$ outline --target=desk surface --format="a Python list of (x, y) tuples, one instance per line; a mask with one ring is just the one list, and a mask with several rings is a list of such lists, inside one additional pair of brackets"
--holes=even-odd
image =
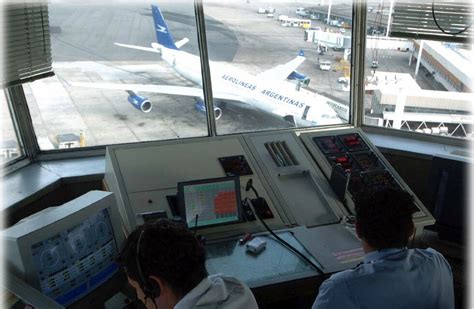
[[(278, 297), (284, 297), (284, 294), (291, 290), (294, 295), (304, 294), (302, 282), (309, 286), (309, 291), (317, 291), (314, 280), (323, 280), (326, 275), (335, 271), (337, 265), (338, 270), (349, 268), (355, 261), (351, 263), (341, 262), (332, 252), (342, 249), (351, 249), (357, 244), (352, 240), (353, 236), (341, 225), (333, 225), (309, 229), (297, 228), (277, 231), (276, 233), (322, 269), (326, 273), (324, 275), (313, 269), (310, 265), (274, 239), (275, 238), (267, 233), (261, 233), (254, 235), (267, 240), (266, 249), (256, 256), (246, 253), (246, 246), (238, 244), (238, 238), (221, 240), (217, 242), (206, 244), (207, 253), (206, 266), (210, 275), (219, 274), (236, 277), (247, 284), (252, 289), (266, 289), (265, 294), (259, 298), (269, 295), (274, 298), (279, 286), (284, 288), (279, 288)], [(126, 279), (124, 273), (120, 272), (114, 279), (105, 284), (95, 291), (79, 301), (73, 308), (82, 308), (85, 303), (90, 308), (99, 308), (102, 303), (116, 293), (126, 285)], [(336, 241), (336, 244), (329, 245), (317, 240), (328, 237)], [(313, 250), (312, 246), (317, 248), (316, 253), (310, 254)], [(96, 301), (92, 304), (91, 299)], [(307, 235), (303, 237), (299, 234)]]
[[(237, 239), (229, 240), (207, 245), (207, 257), (206, 264), (209, 274), (223, 274), (238, 278), (252, 288), (303, 278), (320, 275), (320, 274), (304, 261), (275, 240), (272, 235), (258, 235), (267, 241), (266, 249), (256, 256), (246, 253), (245, 245), (239, 245)], [(312, 257), (289, 231), (277, 232), (280, 237), (289, 243), (318, 265), (318, 262)]]

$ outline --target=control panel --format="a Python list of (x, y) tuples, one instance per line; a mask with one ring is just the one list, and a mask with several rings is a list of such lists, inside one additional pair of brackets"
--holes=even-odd
[[(192, 228), (196, 213), (188, 209), (180, 209), (180, 199), (177, 195), (179, 183), (188, 183), (183, 189), (190, 200), (192, 196), (199, 200), (205, 197), (215, 205), (221, 205), (223, 201), (216, 201), (213, 196), (211, 200), (202, 194), (219, 190), (218, 185), (230, 185), (226, 182), (216, 183), (209, 187), (209, 183), (215, 178), (230, 177), (237, 177), (240, 187), (238, 200), (243, 202), (238, 206), (241, 213), (240, 220), (232, 220), (219, 209), (213, 210), (214, 222), (229, 220), (229, 224), (222, 224), (203, 227), (200, 221), (208, 218), (211, 212), (206, 214), (200, 213), (198, 220), (199, 233), (211, 237), (224, 237), (228, 235), (236, 235), (244, 232), (261, 230), (262, 226), (257, 221), (253, 209), (245, 198), (253, 199), (253, 195), (245, 190), (247, 182), (252, 179), (253, 186), (267, 202), (267, 208), (263, 211), (268, 214), (266, 223), (276, 228), (290, 226), (292, 223), (281, 203), (273, 194), (248, 148), (242, 136), (190, 139), (183, 141), (173, 141), (111, 146), (107, 148), (105, 181), (108, 188), (116, 194), (120, 211), (128, 229), (132, 229), (154, 214), (160, 214), (156, 217), (177, 218), (188, 212), (187, 225)], [(228, 191), (219, 195), (219, 197), (230, 196)], [(192, 184), (190, 182), (204, 182)]]
[(262, 173), (274, 195), (281, 203), (288, 216), (295, 225), (314, 226), (337, 223), (344, 214), (343, 208), (324, 176), (313, 162), (293, 131), (286, 132), (260, 133), (249, 134), (244, 136), (255, 159), (261, 168)]
[(303, 133), (299, 136), (325, 175), (327, 179), (331, 179), (332, 174), (339, 170), (346, 174), (348, 178), (346, 201), (350, 212), (354, 214), (354, 206), (353, 199), (365, 188), (376, 188), (380, 187), (393, 188), (401, 188), (407, 191), (415, 197), (415, 204), (417, 208), (414, 217), (414, 222), (419, 226), (426, 226), (434, 223), (434, 219), (424, 206), (390, 164), (370, 141), (360, 129), (351, 128), (342, 130), (331, 131), (311, 132)]
[[(120, 212), (127, 228), (131, 230), (146, 221), (161, 218), (182, 219), (190, 229), (196, 229), (215, 245), (233, 239), (228, 245), (239, 246), (238, 240), (246, 235), (266, 233), (261, 218), (273, 230), (291, 230), (295, 238), (324, 268), (323, 272), (332, 272), (355, 266), (362, 259), (363, 251), (346, 218), (354, 213), (353, 197), (365, 187), (400, 187), (414, 195), (384, 157), (359, 129), (350, 129), (300, 133), (299, 137), (294, 131), (262, 132), (239, 135), (109, 146), (107, 150), (105, 182), (109, 190), (115, 192)], [(433, 218), (415, 196), (417, 211), (413, 217), (417, 227), (433, 224)], [(342, 199), (331, 178), (335, 169), (347, 176)], [(227, 245), (216, 245), (228, 259), (229, 250)], [(263, 251), (260, 256), (268, 255)], [(238, 250), (239, 254), (246, 250)]]

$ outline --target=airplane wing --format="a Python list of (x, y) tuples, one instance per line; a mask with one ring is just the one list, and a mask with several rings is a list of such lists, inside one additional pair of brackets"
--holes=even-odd
[(126, 44), (118, 43), (114, 43), (115, 45), (132, 49), (134, 49), (151, 52), (157, 53), (161, 53), (161, 51), (154, 48), (139, 46)]
[(183, 46), (190, 41), (189, 40), (188, 38), (183, 38), (183, 39), (177, 42), (175, 42), (175, 44), (177, 48), (181, 48)]
[(301, 51), (299, 55), (295, 58), (287, 63), (282, 65), (279, 65), (273, 68), (263, 72), (258, 75), (259, 78), (261, 78), (269, 80), (285, 80), (292, 72), (296, 70), (299, 65), (306, 59), (303, 52)]
[[(118, 46), (133, 49), (144, 51), (157, 53), (161, 53), (161, 46), (160, 44), (152, 43), (152, 47), (146, 47), (134, 45), (119, 43), (113, 43)], [(180, 48), (190, 41), (189, 40), (188, 38), (183, 38), (183, 39), (175, 43), (176, 47)]]
[(272, 113), (280, 117), (287, 122), (292, 124), (293, 126), (297, 127), (295, 116), (284, 109), (279, 109), (275, 110), (272, 110)]
[[(72, 86), (101, 89), (132, 91), (142, 92), (157, 93), (172, 95), (194, 97), (203, 97), (203, 92), (202, 88), (197, 88), (180, 86), (162, 85), (154, 85), (132, 84), (123, 84), (101, 83), (79, 82), (66, 82)], [(242, 97), (236, 95), (231, 93), (219, 91), (215, 92), (213, 90), (213, 97), (216, 99), (236, 101), (242, 101)]]

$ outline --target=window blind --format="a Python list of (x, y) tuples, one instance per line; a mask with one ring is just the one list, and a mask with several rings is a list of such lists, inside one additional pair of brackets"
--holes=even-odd
[(468, 43), (473, 36), (472, 23), (473, 16), (472, 7), (472, 2), (469, 0), (464, 1), (434, 0), (418, 0), (409, 2), (405, 1), (397, 1), (394, 6), (390, 31), (390, 36), (451, 42)]
[(48, 7), (46, 3), (42, 2), (33, 2), (20, 2), (7, 3), (3, 5), (3, 42), (4, 46), (3, 59), (3, 64), (2, 87), (8, 87), (53, 75), (51, 53), (48, 13)]

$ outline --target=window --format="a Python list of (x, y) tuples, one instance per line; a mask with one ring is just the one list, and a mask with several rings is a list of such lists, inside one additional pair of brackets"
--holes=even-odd
[(1, 138), (0, 142), (1, 146), (0, 151), (0, 160), (2, 164), (10, 162), (24, 155), (23, 154), (22, 147), (19, 139), (17, 133), (9, 107), (3, 90), (0, 95), (0, 102), (2, 119)]
[[(206, 116), (196, 106), (196, 102), (202, 102), (202, 88), (195, 80), (200, 78), (200, 63), (197, 42), (193, 2), (164, 3), (159, 6), (166, 21), (166, 26), (160, 17), (161, 13), (152, 9), (148, 2), (118, 2), (109, 3), (101, 1), (84, 3), (77, 2), (49, 1), (49, 12), (54, 76), (29, 83), (23, 85), (39, 145), (41, 150), (62, 149), (144, 141), (207, 136)], [(175, 44), (181, 46), (183, 51), (193, 54), (193, 70), (198, 74), (188, 79), (177, 73), (177, 65), (183, 64), (183, 69), (189, 69), (190, 62), (177, 60), (172, 49), (163, 52), (157, 42), (157, 37), (167, 41), (167, 32), (175, 38), (189, 37), (189, 43), (176, 40)], [(179, 87), (192, 87), (190, 91)]]
[[(378, 14), (367, 12), (367, 29), (380, 29), (379, 33), (373, 34), (368, 30), (366, 45), (365, 89), (364, 104), (364, 124), (402, 130), (416, 131), (422, 134), (451, 136), (461, 138), (472, 137), (472, 127), (474, 120), (472, 112), (472, 104), (474, 97), (472, 93), (473, 76), (470, 68), (474, 54), (471, 44), (450, 41), (458, 38), (444, 34), (434, 25), (431, 10), (431, 1), (412, 4), (397, 3), (391, 12), (389, 3), (378, 4)], [(413, 35), (417, 32), (408, 17), (417, 19), (416, 24), (424, 26), (418, 38), (407, 37), (406, 29), (411, 29)], [(439, 11), (437, 23), (444, 23), (444, 28), (449, 26)], [(393, 16), (391, 26), (393, 30), (387, 35), (389, 16)], [(397, 11), (405, 14), (397, 19)], [(423, 29), (428, 29), (426, 34), (422, 33)], [(435, 9), (442, 10), (441, 5)], [(450, 12), (457, 9), (452, 7)], [(424, 39), (423, 34), (430, 40)], [(417, 16), (422, 13), (423, 18)], [(407, 13), (409, 8), (411, 13)]]
[[(111, 144), (205, 136), (209, 134), (202, 85), (201, 68), (193, 1), (159, 2), (154, 10), (148, 3), (119, 1), (108, 3), (97, 1), (84, 3), (53, 0), (48, 3), (48, 10), (54, 76), (22, 84), (39, 146), (42, 151), (107, 145)], [(351, 29), (352, 8), (341, 4), (317, 5), (310, 4), (299, 8), (291, 2), (265, 3), (265, 15), (256, 4), (231, 2), (224, 7), (214, 0), (204, 3), (206, 30), (214, 97), (214, 116), (217, 121), (217, 134), (224, 134), (283, 128), (320, 126), (348, 123), (350, 112), (349, 102)], [(295, 21), (290, 27), (283, 27), (285, 15)], [(248, 18), (251, 11), (255, 18)]]
[[(207, 41), (209, 53), (214, 102), (216, 114), (217, 133), (224, 134), (295, 127), (308, 127), (349, 123), (349, 91), (352, 5), (340, 4), (320, 5), (319, 1), (307, 2), (304, 7), (293, 1), (258, 2), (252, 1), (231, 1), (224, 4), (217, 1), (204, 1)], [(329, 22), (327, 18), (328, 10), (331, 11)]]
[[(119, 1), (108, 4), (101, 1), (84, 3), (53, 0), (48, 5), (54, 76), (26, 83), (23, 87), (40, 150), (64, 149), (134, 142), (205, 136), (209, 134), (204, 101), (198, 40), (193, 1), (159, 2), (159, 21), (148, 3)], [(217, 0), (204, 1), (207, 45), (209, 53), (217, 133), (225, 134), (297, 127), (313, 127), (350, 123), (351, 105), (350, 100), (351, 68), (352, 8), (351, 1), (308, 2), (296, 5), (294, 1), (254, 2), (229, 2), (224, 5)], [(435, 41), (408, 38), (398, 27), (395, 32), (389, 30), (390, 7), (387, 1), (368, 5), (364, 109), (364, 124), (434, 134), (462, 137), (472, 136), (472, 73), (464, 71), (473, 55), (471, 45), (451, 41), (449, 35)]]

